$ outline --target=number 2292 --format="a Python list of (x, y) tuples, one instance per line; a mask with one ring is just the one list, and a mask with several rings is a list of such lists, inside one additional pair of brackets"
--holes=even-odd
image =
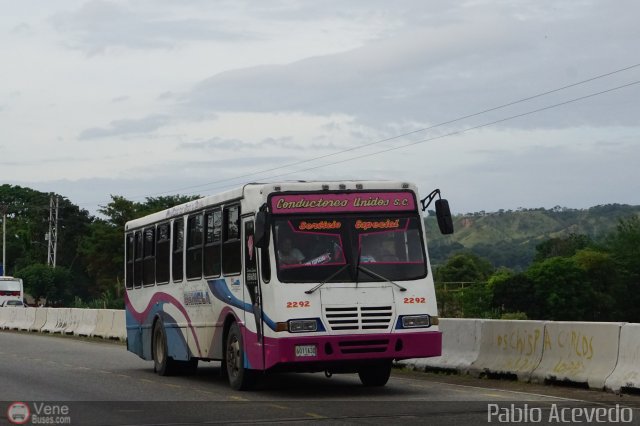
[(289, 308), (297, 308), (310, 307), (310, 301), (288, 301), (286, 307)]
[(404, 303), (407, 304), (421, 304), (426, 303), (426, 298), (422, 297), (405, 297), (404, 299)]

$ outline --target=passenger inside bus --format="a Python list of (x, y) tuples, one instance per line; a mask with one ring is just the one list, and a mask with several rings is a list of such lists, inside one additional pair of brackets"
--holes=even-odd
[(278, 252), (278, 256), (281, 263), (286, 264), (300, 264), (305, 257), (303, 253), (298, 249), (294, 247), (291, 237), (285, 237), (281, 242), (279, 246)]
[(370, 234), (362, 235), (361, 242), (361, 251), (360, 262), (365, 263), (390, 262), (397, 262), (401, 259), (396, 255), (396, 250), (393, 233), (376, 233)]

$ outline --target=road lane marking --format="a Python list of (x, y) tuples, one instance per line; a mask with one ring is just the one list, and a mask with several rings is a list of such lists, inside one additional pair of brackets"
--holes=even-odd
[(270, 404), (268, 405), (275, 408), (287, 410), (291, 408), (284, 406), (283, 406), (276, 404)]
[(504, 395), (493, 393), (483, 393), (484, 397), (485, 396), (496, 398), (499, 398), (510, 399), (510, 397), (506, 395)]
[(166, 386), (174, 388), (183, 388), (183, 386), (182, 385), (178, 385), (169, 383), (162, 383)]
[[(491, 389), (505, 393), (510, 393), (520, 395), (526, 395), (534, 397), (553, 399), (565, 401), (580, 402), (590, 402), (590, 401), (578, 399), (562, 397), (548, 395), (528, 392), (520, 391), (509, 390), (495, 389)], [(487, 388), (476, 386), (457, 384), (444, 382), (434, 381), (430, 381), (430, 383), (435, 384), (453, 386), (471, 390), (472, 391), (485, 391), (489, 388)], [(393, 379), (401, 381), (417, 381), (417, 379), (404, 378), (398, 377), (394, 377)]]
[(238, 401), (251, 401), (248, 399), (237, 396), (231, 396), (228, 398)]
[(328, 417), (315, 413), (305, 413), (307, 416), (318, 419), (325, 419)]

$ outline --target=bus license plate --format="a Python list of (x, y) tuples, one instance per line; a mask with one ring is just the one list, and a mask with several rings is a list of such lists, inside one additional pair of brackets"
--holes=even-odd
[(295, 346), (295, 353), (296, 357), (313, 357), (317, 356), (317, 349), (315, 345), (299, 345)]

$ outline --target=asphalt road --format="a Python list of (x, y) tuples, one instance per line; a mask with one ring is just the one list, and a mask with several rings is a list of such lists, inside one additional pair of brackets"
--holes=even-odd
[(0, 331), (0, 424), (10, 424), (5, 414), (13, 402), (23, 402), (30, 407), (31, 421), (52, 421), (61, 424), (100, 425), (275, 424), (400, 424), (462, 425), (515, 423), (522, 424), (546, 424), (564, 420), (588, 420), (585, 416), (598, 414), (632, 416), (632, 424), (640, 424), (640, 395), (615, 395), (610, 393), (552, 386), (537, 386), (513, 382), (470, 378), (465, 376), (428, 374), (395, 371), (386, 387), (380, 388), (364, 388), (356, 375), (336, 375), (328, 379), (322, 374), (282, 374), (263, 377), (253, 392), (234, 392), (220, 375), (220, 364), (201, 362), (197, 374), (188, 376), (161, 377), (154, 374), (152, 364), (126, 351), (125, 346), (119, 343)]

